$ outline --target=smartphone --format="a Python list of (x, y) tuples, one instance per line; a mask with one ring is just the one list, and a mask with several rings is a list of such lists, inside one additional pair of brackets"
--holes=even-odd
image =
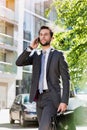
[(38, 36), (38, 42), (40, 42), (40, 38)]

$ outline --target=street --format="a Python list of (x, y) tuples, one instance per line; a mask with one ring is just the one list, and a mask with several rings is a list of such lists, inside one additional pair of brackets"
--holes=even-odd
[[(33, 125), (34, 124), (30, 125), (29, 125), (24, 128), (22, 128), (19, 124), (19, 122), (17, 122), (14, 124), (10, 124), (9, 121), (9, 109), (4, 109), (0, 110), (0, 130), (14, 130), (12, 129), (17, 130), (26, 130), (24, 129), (29, 130), (38, 130), (37, 126)], [(87, 130), (87, 127), (76, 127), (76, 130)]]

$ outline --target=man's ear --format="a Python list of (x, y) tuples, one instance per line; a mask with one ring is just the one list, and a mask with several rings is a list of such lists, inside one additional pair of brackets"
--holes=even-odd
[(53, 38), (52, 36), (51, 41), (54, 40), (54, 36)]

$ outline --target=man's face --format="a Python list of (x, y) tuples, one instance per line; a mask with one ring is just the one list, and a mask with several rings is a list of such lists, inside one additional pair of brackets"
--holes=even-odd
[(44, 46), (50, 45), (51, 40), (52, 40), (50, 33), (51, 32), (47, 29), (42, 29), (40, 32), (39, 36), (40, 40), (40, 43), (43, 47)]

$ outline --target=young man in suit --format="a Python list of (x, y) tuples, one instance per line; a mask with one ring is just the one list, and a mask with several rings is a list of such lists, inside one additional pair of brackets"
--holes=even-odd
[[(32, 65), (33, 69), (32, 74), (32, 80), (30, 94), (30, 102), (34, 101), (35, 99), (36, 103), (37, 113), (39, 124), (39, 130), (50, 130), (51, 128), (51, 117), (58, 111), (64, 112), (67, 108), (68, 101), (69, 97), (70, 76), (69, 75), (68, 66), (66, 62), (62, 52), (59, 51), (52, 48), (51, 45), (50, 45), (53, 38), (53, 33), (51, 29), (47, 26), (42, 26), (39, 31), (39, 38), (37, 38), (31, 43), (29, 47), (25, 49), (23, 53), (19, 56), (16, 62), (16, 65), (19, 66)], [(60, 78), (61, 76), (63, 88), (62, 93), (62, 97), (61, 95)], [(39, 44), (41, 44), (42, 50), (38, 50), (37, 48)], [(43, 54), (44, 53), (46, 54)]]

